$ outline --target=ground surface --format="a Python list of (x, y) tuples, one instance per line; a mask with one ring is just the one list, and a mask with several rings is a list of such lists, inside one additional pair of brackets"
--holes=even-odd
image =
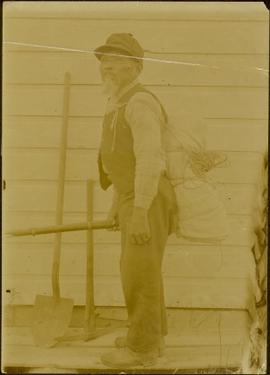
[[(92, 340), (86, 342), (79, 336), (83, 334), (82, 328), (68, 328), (67, 335), (76, 337), (61, 342), (52, 348), (41, 348), (35, 346), (29, 328), (25, 327), (5, 327), (2, 357), (2, 365), (8, 373), (10, 368), (19, 368), (21, 373), (35, 368), (50, 370), (50, 373), (56, 373), (65, 369), (65, 373), (94, 373), (122, 372), (133, 372), (126, 369), (110, 370), (103, 365), (100, 360), (100, 354), (112, 349), (115, 337), (125, 335), (126, 328), (117, 328), (112, 332)], [(179, 373), (186, 369), (193, 373), (205, 373), (208, 368), (210, 373), (221, 373), (226, 369), (230, 372), (240, 367), (245, 342), (247, 338), (245, 329), (225, 329), (221, 330), (211, 329), (205, 330), (191, 329), (172, 332), (166, 337), (166, 352), (156, 365), (150, 368), (136, 368), (137, 372), (145, 373), (149, 372), (156, 373)], [(220, 372), (216, 369), (224, 370)]]

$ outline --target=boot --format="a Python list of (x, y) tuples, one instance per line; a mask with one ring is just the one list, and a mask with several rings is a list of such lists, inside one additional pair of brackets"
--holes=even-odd
[(155, 365), (157, 363), (158, 355), (158, 351), (153, 351), (145, 353), (141, 353), (135, 352), (131, 350), (126, 346), (121, 348), (115, 349), (113, 351), (106, 353), (101, 356), (101, 361), (104, 365), (113, 368), (122, 369), (133, 367), (142, 366), (146, 367)]
[[(114, 342), (116, 348), (123, 348), (127, 346), (126, 337), (122, 336), (118, 337), (117, 336)], [(161, 357), (164, 355), (165, 351), (165, 341), (163, 335), (160, 339), (160, 341), (158, 351), (158, 356)]]

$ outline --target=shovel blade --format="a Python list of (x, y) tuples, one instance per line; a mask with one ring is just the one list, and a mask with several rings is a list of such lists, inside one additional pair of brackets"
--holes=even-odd
[(42, 347), (52, 347), (58, 342), (57, 338), (62, 337), (65, 333), (70, 323), (72, 315), (73, 305), (73, 299), (49, 297), (49, 296), (37, 295), (35, 300), (33, 320), (32, 331), (33, 338), (36, 345)]

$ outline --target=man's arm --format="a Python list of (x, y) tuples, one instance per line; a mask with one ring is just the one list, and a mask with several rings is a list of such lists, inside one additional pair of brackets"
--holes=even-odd
[(163, 119), (159, 103), (148, 93), (137, 93), (129, 102), (126, 109), (126, 119), (130, 126), (132, 132), (134, 143), (134, 152), (136, 160), (135, 183), (135, 196), (131, 230), (134, 243), (142, 244), (148, 241), (150, 237), (150, 231), (148, 221), (148, 211), (154, 198), (158, 191), (158, 186), (161, 173), (165, 168), (164, 155), (161, 142), (161, 127)]

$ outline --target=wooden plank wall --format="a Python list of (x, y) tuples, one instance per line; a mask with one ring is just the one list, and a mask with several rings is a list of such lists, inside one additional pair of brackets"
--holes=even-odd
[[(216, 182), (226, 205), (231, 226), (229, 238), (220, 246), (196, 244), (170, 237), (164, 263), (164, 269), (167, 305), (173, 307), (204, 308), (246, 308), (248, 279), (254, 268), (250, 253), (252, 204), (259, 166), (267, 143), (268, 19), (263, 3), (218, 3), (214, 2), (188, 3), (118, 3), (68, 2), (64, 3), (24, 2), (13, 3), (7, 2), (4, 8), (4, 40), (28, 44), (24, 45), (4, 44), (4, 122), (3, 141), (5, 189), (3, 193), (4, 209), (4, 230), (54, 224), (55, 207), (63, 93), (64, 71), (70, 71), (72, 79), (64, 222), (68, 223), (86, 220), (86, 179), (98, 180), (96, 160), (105, 100), (100, 91), (97, 59), (90, 53), (78, 52), (39, 47), (33, 45), (89, 50), (103, 43), (109, 34), (115, 32), (132, 32), (145, 48), (147, 57), (181, 62), (181, 64), (145, 61), (142, 82), (160, 97), (169, 112), (174, 114), (179, 109), (196, 113), (205, 119), (207, 126), (207, 143), (210, 148), (227, 152), (228, 164), (223, 168), (217, 169), (212, 175)], [(5, 238), (3, 263), (6, 304), (32, 304), (37, 293), (51, 294), (50, 279), (53, 235), (45, 235), (34, 238)], [(115, 306), (123, 305), (118, 266), (120, 246), (120, 234), (104, 231), (95, 233), (95, 272), (96, 304)], [(85, 258), (86, 236), (84, 232), (64, 233), (61, 272), (62, 294), (74, 298), (76, 304), (84, 304)], [(104, 218), (110, 203), (111, 193), (104, 193), (95, 183), (95, 218)]]

